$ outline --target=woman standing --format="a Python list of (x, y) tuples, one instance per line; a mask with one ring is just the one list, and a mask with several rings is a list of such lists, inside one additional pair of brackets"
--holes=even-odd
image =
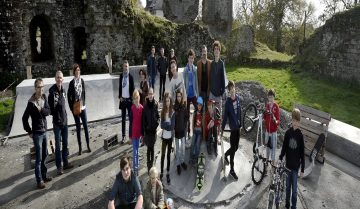
[(73, 72), (74, 78), (70, 81), (68, 91), (68, 102), (71, 112), (73, 113), (74, 119), (76, 126), (77, 137), (79, 149), (79, 153), (77, 154), (81, 155), (82, 153), (81, 138), (81, 128), (80, 119), (81, 119), (85, 133), (85, 137), (87, 145), (88, 151), (89, 152), (91, 152), (90, 146), (88, 127), (87, 122), (86, 105), (85, 86), (84, 81), (80, 76), (80, 67), (76, 62), (73, 66)]
[(146, 97), (148, 96), (149, 86), (147, 79), (146, 80), (147, 76), (146, 73), (144, 69), (140, 69), (139, 71), (140, 83), (140, 87), (139, 91), (140, 95), (140, 104), (144, 106), (145, 100), (146, 102)]

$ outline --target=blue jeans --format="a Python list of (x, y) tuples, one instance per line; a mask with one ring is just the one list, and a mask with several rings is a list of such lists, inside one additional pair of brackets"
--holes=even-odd
[(154, 86), (155, 86), (156, 74), (157, 73), (150, 73), (149, 76), (149, 87), (153, 88), (154, 92), (155, 91)]
[(290, 192), (291, 194), (291, 209), (296, 209), (297, 195), (297, 182), (298, 170), (291, 170), (288, 174), (286, 182), (286, 208), (290, 208)]
[(202, 132), (198, 130), (194, 130), (193, 134), (192, 143), (192, 147), (191, 145), (192, 149), (191, 154), (192, 154), (191, 158), (194, 160), (196, 160), (198, 157), (200, 152), (200, 148), (202, 136)]
[(79, 148), (81, 148), (81, 127), (80, 118), (84, 127), (85, 137), (87, 145), (89, 145), (89, 135), (87, 122), (87, 118), (86, 109), (82, 110), (80, 115), (79, 116), (75, 116), (74, 114), (74, 120), (76, 125), (76, 129), (77, 137)]
[(47, 151), (47, 137), (46, 133), (34, 133), (33, 136), (33, 143), (34, 143), (36, 159), (35, 160), (35, 175), (37, 183), (40, 183), (45, 177), (46, 179), (47, 169), (45, 165), (45, 161), (48, 154)]
[(180, 164), (184, 163), (185, 149), (185, 137), (181, 138), (182, 139), (175, 138), (176, 152), (176, 165), (180, 165)]
[[(68, 126), (66, 125), (62, 127), (59, 126), (54, 124), (53, 131), (54, 129), (55, 141), (55, 157), (56, 165), (57, 169), (61, 169), (61, 163), (63, 160), (63, 166), (67, 166), (68, 164), (68, 159), (67, 159), (69, 154), (67, 149), (68, 145)], [(60, 153), (60, 144), (62, 141), (62, 150)]]
[(271, 139), (271, 143), (272, 149), (270, 149), (267, 145), (266, 149), (267, 147), (267, 158), (272, 160), (273, 162), (275, 159), (276, 150), (277, 144), (277, 132), (270, 133), (266, 132), (265, 133), (265, 144), (266, 146), (270, 137)]
[(137, 174), (139, 166), (139, 150), (140, 138), (132, 138), (133, 155), (133, 169), (136, 174)]

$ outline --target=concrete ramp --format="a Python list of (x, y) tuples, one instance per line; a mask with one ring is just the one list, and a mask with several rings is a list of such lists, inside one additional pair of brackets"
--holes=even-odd
[[(120, 116), (121, 112), (118, 108), (119, 104), (118, 94), (119, 80), (119, 75), (101, 74), (94, 74), (92, 75), (84, 75), (80, 76), (85, 80), (86, 94), (87, 117), (89, 122)], [(34, 92), (34, 83), (35, 79), (28, 79), (21, 82), (16, 88), (16, 98), (14, 110), (14, 117), (9, 137), (12, 137), (26, 134), (23, 128), (22, 121), (22, 116), (25, 110), (28, 100)], [(142, 68), (146, 68), (146, 66), (130, 66), (130, 73), (134, 76), (135, 88), (139, 88), (139, 80), (138, 71)], [(44, 78), (45, 94), (48, 95), (48, 90), (55, 82), (55, 78)], [(74, 125), (74, 119), (68, 106), (66, 106), (68, 117), (68, 125)], [(67, 93), (69, 82), (73, 79), (72, 75), (68, 77), (64, 77), (64, 86)], [(48, 129), (52, 129), (52, 116), (47, 117)], [(32, 122), (30, 118), (28, 122)]]

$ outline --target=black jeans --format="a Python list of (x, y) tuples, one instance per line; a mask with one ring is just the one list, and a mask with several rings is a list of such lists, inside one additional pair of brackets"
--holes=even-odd
[(83, 126), (85, 134), (85, 136), (86, 142), (88, 147), (89, 145), (89, 135), (87, 122), (87, 118), (86, 109), (85, 109), (83, 110), (82, 110), (80, 115), (78, 116), (72, 115), (74, 116), (74, 120), (76, 125), (76, 129), (78, 144), (80, 150), (81, 148), (81, 124), (80, 119), (81, 119)]
[(165, 156), (166, 148), (167, 150), (167, 172), (171, 171), (170, 170), (170, 157), (172, 145), (173, 139), (162, 139), (161, 157), (161, 173), (163, 173), (164, 164)]
[(147, 162), (148, 172), (153, 165), (154, 161), (154, 145), (150, 146), (147, 146)]
[(165, 90), (166, 74), (162, 75), (161, 73), (160, 76), (160, 82), (159, 95), (160, 101), (161, 99), (162, 98), (163, 98)]
[(190, 132), (190, 104), (191, 102), (194, 108), (194, 111), (197, 107), (197, 97), (195, 96), (191, 98), (187, 98), (187, 109), (188, 121), (188, 125), (187, 130), (188, 128), (188, 135)]
[(226, 158), (229, 154), (230, 156), (230, 164), (231, 170), (234, 170), (234, 160), (235, 152), (237, 151), (239, 143), (240, 135), (240, 129), (235, 129), (237, 130), (231, 130), (230, 137), (230, 148), (226, 151), (225, 156)]
[[(131, 109), (132, 102), (130, 98), (129, 100), (128, 98), (122, 101), (123, 104), (121, 104), (121, 109), (122, 125), (122, 137), (124, 138), (126, 135), (125, 131), (126, 121), (126, 111), (127, 111), (129, 119), (130, 119)], [(129, 127), (130, 125), (131, 121), (130, 123), (129, 121)]]

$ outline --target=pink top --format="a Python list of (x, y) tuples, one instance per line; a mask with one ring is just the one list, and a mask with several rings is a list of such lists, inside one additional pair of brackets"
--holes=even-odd
[(131, 108), (132, 120), (132, 122), (130, 138), (134, 139), (135, 138), (137, 139), (141, 137), (142, 135), (141, 131), (142, 123), (142, 115), (143, 107), (140, 103), (138, 109), (134, 103)]

